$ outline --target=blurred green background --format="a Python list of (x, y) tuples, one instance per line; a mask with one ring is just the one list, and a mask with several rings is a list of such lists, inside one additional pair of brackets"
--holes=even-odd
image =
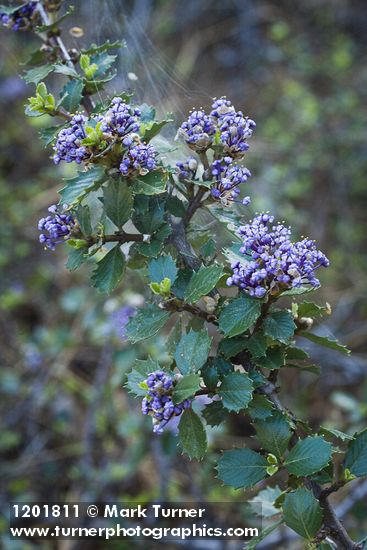
[[(338, 337), (354, 351), (350, 358), (308, 347), (316, 363), (322, 366), (321, 378), (290, 371), (283, 376), (286, 403), (317, 428), (322, 424), (352, 433), (365, 426), (367, 413), (366, 273), (367, 143), (367, 4), (361, 0), (164, 0), (95, 0), (76, 3), (75, 16), (64, 24), (64, 39), (69, 47), (79, 49), (94, 41), (125, 39), (128, 45), (118, 55), (118, 74), (109, 91), (136, 90), (137, 100), (152, 103), (162, 112), (172, 110), (179, 125), (191, 107), (210, 107), (211, 98), (226, 95), (258, 124), (246, 160), (252, 175), (248, 190), (254, 202), (245, 217), (260, 209), (269, 210), (292, 225), (296, 234), (315, 238), (332, 263), (322, 276), (323, 288), (315, 295), (320, 303), (329, 301), (334, 314), (317, 330)], [(0, 465), (2, 476), (0, 499), (2, 542), (5, 549), (33, 548), (32, 543), (9, 541), (5, 534), (8, 501), (21, 500), (125, 500), (205, 498), (213, 500), (244, 499), (255, 493), (231, 492), (214, 479), (214, 463), (220, 449), (251, 442), (251, 429), (243, 416), (233, 416), (224, 426), (210, 431), (210, 453), (203, 463), (190, 462), (180, 455), (175, 436), (169, 432), (160, 438), (151, 434), (150, 420), (140, 415), (140, 404), (129, 397), (121, 386), (136, 357), (152, 356), (164, 360), (165, 334), (134, 349), (122, 339), (118, 319), (121, 306), (143, 303), (144, 281), (127, 277), (114, 295), (106, 298), (89, 287), (88, 265), (72, 275), (65, 270), (65, 251), (45, 252), (38, 243), (37, 222), (49, 205), (57, 201), (57, 191), (71, 166), (55, 168), (38, 137), (39, 128), (50, 124), (45, 118), (26, 119), (23, 104), (32, 91), (17, 75), (19, 62), (24, 61), (37, 42), (27, 34), (13, 33), (5, 29), (1, 31), (0, 76), (1, 131), (0, 136), (0, 263), (2, 274), (0, 284), (0, 406), (1, 414)], [(338, 493), (337, 502), (347, 527), (358, 541), (366, 532), (366, 486), (361, 498), (349, 499), (347, 491)], [(301, 548), (300, 542), (289, 539), (285, 531), (261, 548)], [(72, 26), (82, 26), (85, 36), (75, 39), (69, 32)], [(72, 543), (61, 548), (88, 548), (87, 543)], [(181, 151), (172, 152), (173, 161), (181, 159)], [(173, 124), (166, 137), (175, 137)]]

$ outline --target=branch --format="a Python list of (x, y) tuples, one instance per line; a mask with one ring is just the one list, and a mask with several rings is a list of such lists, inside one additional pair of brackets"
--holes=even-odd
[(103, 245), (108, 242), (117, 242), (121, 244), (132, 242), (148, 242), (150, 239), (150, 235), (120, 232), (116, 232), (116, 233), (108, 235), (96, 236), (97, 237), (92, 236), (85, 239), (87, 243), (88, 247), (89, 247), (101, 241)]
[[(305, 478), (305, 485), (312, 490), (315, 496), (319, 501), (324, 513), (324, 524), (331, 536), (339, 546), (340, 550), (361, 550), (363, 545), (353, 542), (342, 524), (336, 514), (327, 498), (330, 493), (334, 491), (335, 484), (327, 489), (323, 489), (320, 485), (312, 480)], [(285, 407), (282, 404), (277, 394), (277, 389), (274, 384), (268, 382), (260, 387), (259, 391), (265, 394), (279, 412), (287, 415), (291, 414), (292, 418), (295, 419), (295, 415)], [(294, 432), (290, 442), (290, 448), (294, 447), (299, 439), (298, 435)]]
[(161, 303), (163, 308), (169, 311), (179, 312), (186, 311), (190, 313), (194, 316), (202, 318), (209, 323), (217, 324), (217, 317), (214, 315), (206, 312), (202, 310), (198, 307), (187, 304), (174, 298)]

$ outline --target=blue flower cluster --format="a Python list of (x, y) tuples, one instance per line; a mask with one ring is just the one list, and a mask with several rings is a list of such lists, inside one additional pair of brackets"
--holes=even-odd
[(87, 122), (87, 118), (81, 114), (77, 114), (72, 117), (70, 127), (61, 130), (58, 135), (54, 149), (55, 153), (53, 159), (55, 164), (59, 164), (61, 160), (62, 160), (68, 163), (75, 162), (80, 165), (89, 155), (86, 147), (82, 145), (82, 140), (86, 137), (85, 128), (85, 123)]
[(178, 177), (180, 181), (192, 180), (195, 178), (198, 166), (198, 162), (195, 158), (191, 156), (185, 161), (181, 162), (177, 162), (176, 165), (178, 169)]
[(178, 416), (187, 408), (191, 406), (191, 400), (186, 400), (179, 404), (174, 404), (172, 398), (172, 393), (175, 383), (174, 378), (161, 371), (155, 371), (149, 375), (145, 382), (148, 388), (146, 397), (143, 398), (142, 405), (142, 414), (152, 416), (153, 422), (153, 431), (156, 433), (162, 433), (164, 428), (173, 417)]
[(31, 1), (15, 10), (11, 13), (1, 12), (0, 15), (0, 20), (3, 25), (15, 31), (24, 30), (28, 29), (32, 25), (35, 14), (37, 3), (36, 1)]
[[(211, 187), (211, 193), (213, 197), (222, 201), (237, 201), (240, 192), (239, 185), (246, 182), (251, 175), (250, 171), (246, 168), (236, 164), (232, 164), (232, 157), (225, 157), (221, 160), (216, 160), (212, 163), (211, 172), (217, 182)], [(243, 205), (247, 205), (251, 202), (250, 197), (246, 196), (242, 201)]]
[[(250, 171), (246, 168), (233, 163), (235, 159), (240, 161), (249, 147), (247, 141), (251, 137), (256, 123), (247, 117), (240, 111), (236, 111), (230, 100), (224, 97), (214, 100), (211, 111), (208, 116), (203, 109), (193, 111), (179, 129), (179, 133), (184, 139), (189, 147), (201, 155), (211, 148), (214, 152), (214, 160), (210, 167), (206, 167), (203, 177), (206, 181), (216, 180), (211, 189), (211, 195), (214, 199), (219, 200), (225, 205), (235, 202), (240, 202), (238, 198), (240, 191), (238, 187), (241, 183), (245, 183), (250, 175)], [(196, 176), (197, 170), (197, 161), (191, 157), (184, 162), (176, 162), (178, 178), (181, 181), (193, 180)], [(241, 202), (246, 205), (250, 204), (250, 199), (247, 195)]]
[(43, 232), (39, 238), (40, 243), (44, 244), (47, 249), (55, 250), (56, 245), (70, 238), (72, 229), (77, 225), (71, 214), (66, 211), (68, 205), (63, 205), (62, 211), (59, 211), (58, 206), (52, 204), (48, 209), (51, 215), (48, 216), (39, 220), (38, 229)]
[[(120, 166), (121, 173), (125, 176), (136, 175), (144, 175), (157, 167), (156, 160), (157, 152), (151, 144), (142, 143), (137, 133), (140, 127), (139, 120), (141, 113), (139, 109), (131, 107), (121, 97), (114, 97), (108, 110), (91, 121), (94, 125), (98, 123), (104, 143), (109, 143), (113, 146), (115, 141), (121, 143), (126, 147)], [(54, 159), (55, 164), (59, 164), (62, 160), (69, 163), (74, 162), (80, 164), (91, 157), (93, 152), (89, 146), (83, 145), (83, 140), (87, 137), (86, 126), (88, 119), (79, 113), (72, 117), (69, 127), (61, 130), (56, 139)], [(107, 146), (106, 150), (112, 148)]]
[[(139, 131), (140, 125), (138, 121), (141, 115), (141, 111), (137, 108), (133, 108), (129, 105), (120, 97), (116, 97), (112, 99), (109, 109), (101, 117), (102, 124), (101, 127), (102, 131), (111, 135), (116, 135), (119, 137), (123, 137), (130, 133)], [(132, 141), (122, 142), (126, 145), (130, 145)]]
[(231, 102), (224, 97), (213, 101), (211, 113), (208, 116), (203, 109), (192, 111), (187, 120), (182, 123), (179, 132), (183, 137), (189, 147), (200, 153), (213, 146), (222, 146), (224, 153), (234, 158), (242, 158), (244, 154), (248, 149), (247, 139), (251, 137), (254, 129), (256, 125), (254, 121), (243, 115), (242, 111), (236, 111)]
[(120, 166), (120, 172), (125, 176), (138, 174), (143, 175), (156, 168), (156, 156), (157, 154), (153, 146), (140, 143), (129, 147), (122, 160)]
[(200, 110), (195, 110), (189, 114), (188, 120), (182, 123), (179, 133), (183, 136), (188, 146), (198, 152), (206, 151), (212, 144), (214, 135), (216, 131), (216, 126), (213, 119), (204, 112), (201, 108)]
[(228, 287), (234, 285), (246, 291), (252, 296), (262, 298), (267, 293), (276, 294), (293, 287), (299, 287), (303, 285), (310, 285), (317, 288), (320, 284), (314, 273), (318, 267), (329, 267), (329, 261), (323, 253), (315, 247), (315, 241), (305, 238), (297, 242), (291, 242), (291, 230), (280, 223), (273, 225), (274, 217), (266, 213), (263, 213), (254, 218), (251, 222), (239, 228), (238, 233), (243, 241), (243, 245), (240, 249), (240, 253), (244, 255), (244, 262), (236, 261), (231, 266), (233, 273), (227, 280)]

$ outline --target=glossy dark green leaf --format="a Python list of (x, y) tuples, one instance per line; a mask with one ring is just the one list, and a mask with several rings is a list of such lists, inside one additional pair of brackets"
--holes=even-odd
[(266, 469), (268, 465), (267, 460), (261, 455), (249, 449), (246, 448), (242, 449), (235, 449), (224, 452), (218, 463), (217, 469), (218, 471), (218, 478), (222, 480), (224, 484), (236, 488), (234, 489), (251, 487), (267, 477)]
[(207, 449), (207, 440), (206, 431), (200, 418), (190, 407), (182, 413), (179, 425), (179, 437), (183, 452), (187, 454), (191, 458), (202, 459)]
[(218, 395), (222, 398), (223, 406), (228, 410), (237, 412), (246, 408), (252, 399), (253, 383), (246, 373), (234, 372), (225, 376), (221, 385), (218, 391)]
[(98, 262), (91, 278), (93, 286), (102, 292), (109, 293), (116, 288), (123, 275), (126, 261), (124, 256), (120, 249), (120, 245), (116, 245)]
[(286, 495), (283, 506), (284, 520), (287, 526), (303, 537), (308, 540), (312, 540), (322, 525), (323, 514), (320, 504), (311, 491), (305, 488), (300, 488)]
[(126, 335), (129, 341), (133, 343), (149, 338), (158, 333), (160, 329), (164, 326), (170, 316), (169, 312), (165, 311), (154, 304), (150, 304), (147, 306), (139, 310), (137, 314), (133, 317), (131, 317), (126, 327)]
[(261, 302), (258, 300), (245, 295), (233, 300), (223, 308), (219, 318), (219, 327), (226, 337), (232, 337), (241, 334), (250, 328), (256, 321), (260, 314), (261, 306)]

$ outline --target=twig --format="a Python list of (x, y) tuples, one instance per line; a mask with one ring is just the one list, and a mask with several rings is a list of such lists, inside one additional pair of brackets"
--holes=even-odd
[(131, 233), (119, 232), (115, 232), (117, 233), (106, 235), (102, 235), (101, 237), (97, 236), (96, 237), (92, 236), (86, 239), (87, 245), (89, 247), (101, 241), (103, 245), (108, 242), (117, 242), (121, 244), (132, 242), (148, 242), (150, 237), (149, 235)]

